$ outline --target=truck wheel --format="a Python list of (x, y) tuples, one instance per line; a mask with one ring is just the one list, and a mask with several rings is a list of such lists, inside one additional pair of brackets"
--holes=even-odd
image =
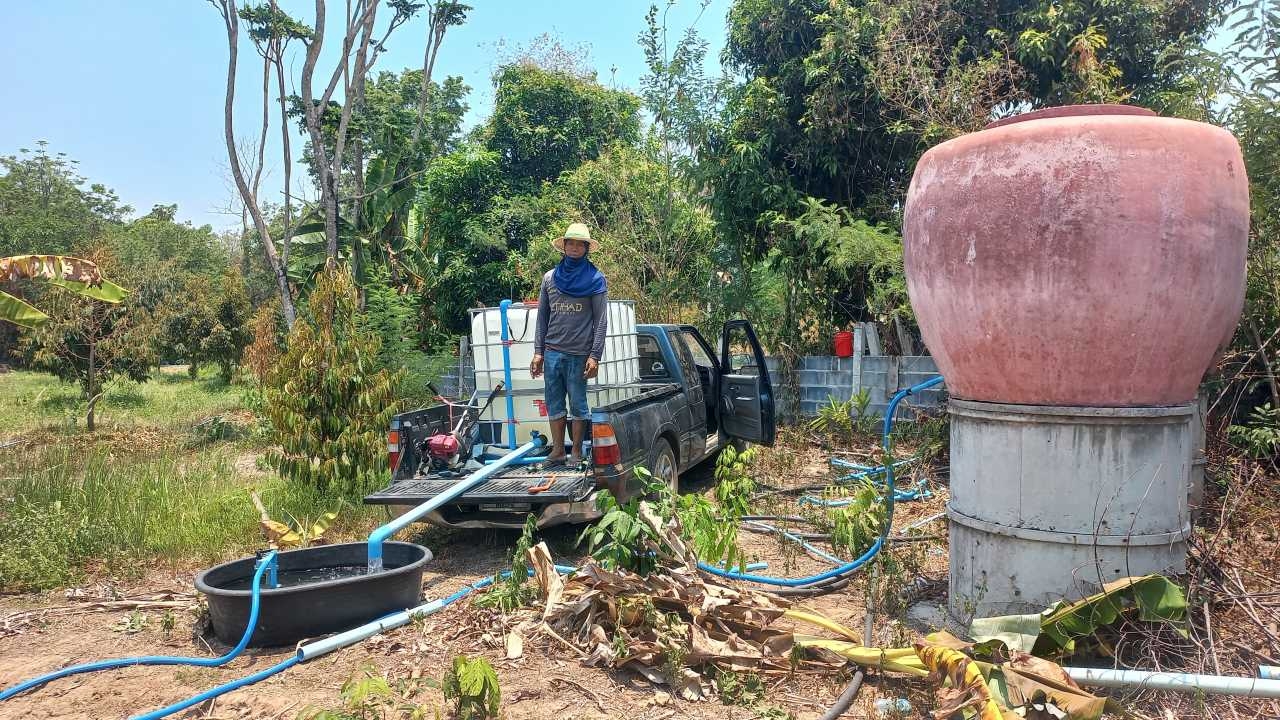
[(663, 482), (674, 495), (679, 493), (679, 473), (675, 453), (670, 443), (665, 439), (660, 439), (657, 444), (656, 452), (650, 464), (650, 471), (654, 478)]

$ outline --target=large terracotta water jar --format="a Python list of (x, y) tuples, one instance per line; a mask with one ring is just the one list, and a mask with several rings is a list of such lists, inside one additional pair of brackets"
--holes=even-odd
[(1049, 108), (993, 123), (984, 130), (943, 143), (927, 152), (918, 164), (906, 200), (904, 234), (908, 291), (925, 341), (956, 398), (1002, 403), (1099, 407), (1175, 405), (1193, 400), (1201, 377), (1233, 333), (1242, 307), (1249, 212), (1248, 185), (1239, 144), (1227, 130), (1201, 123), (1160, 117), (1143, 108), (1109, 105)]

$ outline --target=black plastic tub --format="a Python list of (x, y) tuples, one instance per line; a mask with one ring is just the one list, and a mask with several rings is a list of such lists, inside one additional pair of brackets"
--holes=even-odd
[[(374, 574), (366, 574), (368, 545), (364, 542), (315, 547), (280, 553), (277, 557), (279, 588), (267, 589), (267, 576), (264, 572), (258, 623), (248, 645), (255, 647), (289, 645), (303, 639), (346, 630), (420, 603), (423, 568), (434, 557), (426, 547), (410, 543), (388, 542), (383, 544), (384, 570)], [(242, 637), (248, 623), (251, 601), (250, 587), (257, 558), (249, 557), (210, 568), (196, 577), (196, 589), (207, 596), (214, 634), (223, 642), (234, 646)]]

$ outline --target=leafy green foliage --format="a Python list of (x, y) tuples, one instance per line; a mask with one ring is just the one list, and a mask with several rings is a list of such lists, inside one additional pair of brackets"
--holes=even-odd
[(269, 461), (283, 476), (341, 496), (357, 494), (385, 478), (383, 434), (397, 408), (393, 400), (398, 374), (377, 369), (378, 338), (359, 326), (355, 285), (348, 271), (334, 268), (322, 273), (309, 299), (307, 317), (300, 317), (289, 336), (287, 348), (277, 364), (265, 393), (266, 407), (280, 450), (270, 454)]
[[(688, 180), (676, 172), (659, 139), (654, 137), (637, 146), (614, 142), (597, 157), (562, 175), (543, 195), (563, 212), (586, 221), (605, 249), (592, 259), (610, 279), (611, 294), (636, 300), (638, 315), (651, 322), (682, 322), (702, 318), (706, 289), (712, 278), (712, 251), (716, 240), (710, 215), (697, 200)], [(551, 248), (548, 236), (530, 245), (524, 259), (525, 281), (538, 281), (541, 272), (558, 260), (558, 254)]]
[(723, 112), (700, 149), (698, 173), (725, 248), (727, 266), (765, 262), (786, 282), (777, 348), (800, 354), (817, 348), (820, 328), (850, 320), (909, 321), (896, 228), (916, 159), (933, 144), (982, 127), (991, 117), (1064, 102), (1125, 98), (1134, 103), (1158, 97), (1161, 105), (1187, 107), (1209, 95), (1187, 79), (1198, 72), (1188, 69), (1224, 4), (1218, 0), (1106, 1), (1083, 0), (980, 4), (956, 0), (910, 0), (892, 3), (875, 0), (802, 0), (782, 4), (765, 0), (738, 0), (730, 7), (724, 61), (743, 80), (728, 91)]
[(393, 683), (371, 662), (365, 662), (342, 686), (340, 692), (342, 703), (336, 710), (309, 706), (296, 715), (298, 720), (382, 720), (389, 717), (401, 718), (405, 720), (423, 720), (430, 717), (438, 719), (441, 714), (413, 701), (414, 696), (424, 687), (439, 687), (439, 682), (426, 678), (401, 680)]
[[(643, 575), (656, 568), (658, 561), (654, 548), (665, 548), (664, 541), (640, 517), (641, 505), (647, 503), (664, 521), (676, 517), (681, 534), (701, 560), (733, 568), (745, 559), (738, 543), (738, 518), (750, 511), (750, 497), (755, 488), (755, 481), (747, 474), (755, 454), (749, 450), (741, 454), (722, 454), (717, 466), (716, 476), (719, 482), (715, 492), (718, 504), (699, 494), (674, 495), (666, 484), (656, 480), (646, 468), (635, 468), (636, 475), (645, 483), (652, 501), (636, 497), (620, 505), (610, 492), (602, 492), (596, 502), (604, 517), (583, 531), (578, 542), (587, 541), (587, 550), (596, 561), (606, 568), (624, 568)], [(730, 448), (723, 453), (734, 453)]]
[(493, 115), (485, 131), (487, 147), (498, 154), (503, 174), (509, 188), (518, 193), (536, 192), (542, 182), (554, 180), (564, 171), (597, 157), (611, 141), (635, 142), (639, 135), (639, 101), (628, 93), (607, 89), (591, 78), (585, 78), (528, 65), (510, 65), (499, 69), (494, 78), (495, 92)]
[[(33, 367), (49, 371), (61, 379), (79, 384), (87, 403), (86, 422), (88, 430), (95, 429), (95, 409), (105, 383), (115, 376), (126, 376), (138, 383), (147, 380), (156, 361), (152, 340), (155, 334), (153, 318), (141, 306), (135, 296), (122, 303), (109, 303), (59, 290), (46, 296), (43, 302), (50, 319), (31, 331), (23, 340), (27, 355)], [(118, 265), (105, 249), (88, 253), (90, 260), (112, 274)]]
[(376, 368), (390, 372), (398, 372), (398, 381), (395, 387), (395, 398), (409, 407), (422, 407), (434, 401), (434, 396), (427, 384), (437, 381), (447, 366), (455, 361), (450, 357), (429, 355), (421, 350), (418, 299), (410, 293), (402, 292), (390, 282), (386, 268), (378, 267), (370, 270), (370, 282), (365, 289), (365, 311), (360, 317), (361, 324), (379, 338), (379, 348), (376, 358)]
[(495, 576), (490, 590), (475, 599), (474, 604), (480, 607), (493, 607), (505, 613), (527, 605), (536, 595), (536, 591), (528, 582), (528, 569), (527, 553), (533, 545), (533, 537), (537, 525), (536, 516), (529, 514), (514, 550), (510, 571), (504, 578), (501, 574)]
[(456, 716), (461, 720), (497, 718), (501, 702), (501, 693), (499, 681), (495, 671), (486, 659), (479, 657), (471, 659), (461, 655), (454, 658), (451, 668), (445, 673), (442, 688), (445, 699), (456, 703), (455, 710)]
[(1228, 437), (1232, 443), (1253, 457), (1261, 459), (1275, 457), (1280, 451), (1280, 408), (1275, 408), (1268, 402), (1252, 410), (1248, 423), (1244, 425), (1233, 425), (1228, 428)]
[(216, 289), (204, 276), (188, 275), (177, 291), (172, 293), (157, 313), (159, 328), (157, 339), (161, 356), (171, 360), (186, 360), (191, 377), (196, 377), (200, 363), (215, 363), (219, 368), (219, 374), (224, 381), (229, 383), (246, 347), (252, 340), (252, 333), (249, 325), (251, 310), (244, 281), (236, 271), (227, 269)]
[(757, 485), (750, 471), (759, 454), (759, 447), (752, 446), (740, 452), (731, 446), (725, 446), (717, 459), (714, 475), (717, 484), (714, 491), (717, 500), (728, 520), (734, 521), (751, 512), (750, 500), (757, 490)]
[(81, 551), (90, 530), (83, 518), (76, 517), (60, 502), (56, 501), (50, 505), (37, 504), (19, 496), (0, 517), (0, 532), (6, 540), (0, 544), (0, 587), (8, 591), (24, 592), (37, 591), (69, 584), (77, 575), (77, 564), (82, 558)]
[[(579, 538), (579, 543), (586, 541), (588, 553), (603, 567), (610, 569), (624, 568), (643, 575), (653, 570), (658, 563), (649, 546), (660, 542), (656, 534), (639, 517), (641, 498), (634, 497), (624, 504), (619, 504), (610, 491), (602, 491), (597, 499), (597, 507), (603, 514), (600, 520), (584, 529)], [(643, 479), (651, 481), (648, 486), (651, 493), (659, 494), (666, 491), (666, 484), (653, 481), (652, 476), (642, 468), (637, 468), (636, 473)]]
[(824, 499), (849, 501), (847, 505), (831, 507), (806, 504), (801, 506), (803, 513), (821, 533), (830, 535), (830, 543), (837, 554), (846, 557), (858, 557), (868, 549), (878, 537), (883, 526), (885, 509), (882, 498), (883, 490), (870, 482), (864, 480), (852, 483), (828, 486), (821, 495)]
[(716, 688), (722, 703), (751, 708), (764, 700), (767, 689), (763, 679), (758, 674), (749, 672), (737, 672), (716, 667), (714, 673), (714, 680)]
[(866, 434), (875, 432), (880, 419), (868, 411), (871, 397), (868, 388), (863, 388), (850, 399), (842, 402), (829, 396), (827, 405), (819, 408), (816, 416), (808, 422), (807, 426), (810, 431), (834, 436), (838, 440), (846, 442), (851, 441), (855, 433)]
[(36, 149), (21, 148), (20, 154), (0, 157), (0, 236), (0, 256), (34, 253), (66, 254), (84, 247), (99, 236), (111, 223), (118, 222), (133, 209), (119, 204), (119, 199), (113, 191), (100, 184), (91, 184), (78, 173), (78, 162), (61, 152), (50, 153), (47, 141), (36, 141)]

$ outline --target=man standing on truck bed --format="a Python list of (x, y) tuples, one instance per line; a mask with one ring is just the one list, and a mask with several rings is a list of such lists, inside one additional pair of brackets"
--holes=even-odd
[(607, 333), (607, 286), (605, 277), (588, 258), (589, 253), (598, 249), (599, 243), (590, 236), (589, 228), (584, 223), (572, 223), (561, 237), (555, 239), (552, 244), (562, 255), (560, 262), (543, 276), (540, 289), (534, 356), (530, 367), (531, 377), (536, 378), (545, 371), (544, 395), (550, 427), (552, 449), (547, 458), (548, 465), (565, 461), (564, 443), (567, 418), (572, 418), (570, 465), (582, 463), (581, 453), (590, 413), (586, 395), (587, 380), (596, 376)]

